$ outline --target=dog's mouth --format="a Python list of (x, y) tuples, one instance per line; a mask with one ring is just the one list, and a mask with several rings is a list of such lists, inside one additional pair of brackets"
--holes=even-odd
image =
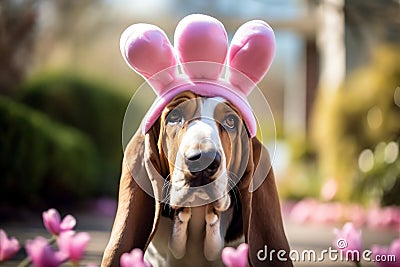
[(223, 194), (216, 192), (217, 190), (210, 188), (205, 187), (195, 188), (189, 186), (178, 189), (171, 189), (170, 194), (169, 200), (169, 205), (174, 209), (178, 209), (184, 207), (193, 207), (206, 205), (211, 204), (216, 210), (220, 211), (224, 211), (228, 209), (231, 205), (231, 201), (230, 196), (228, 192), (224, 192)]
[[(205, 206), (211, 204), (218, 210), (225, 211), (230, 207), (229, 184), (229, 177), (225, 167), (226, 163), (224, 159), (224, 154), (221, 150), (215, 149), (210, 150), (189, 150), (185, 158), (185, 164), (180, 165), (180, 169), (176, 164), (168, 180), (168, 187), (164, 192), (168, 203), (172, 208)], [(181, 163), (183, 161), (176, 161)]]
[(205, 200), (209, 200), (214, 197), (213, 196), (212, 192), (208, 192), (208, 194), (205, 190), (201, 189), (198, 189), (198, 190), (192, 193), (188, 196), (186, 198), (188, 202), (194, 202), (196, 199), (197, 198)]
[(183, 195), (179, 198), (177, 200), (178, 203), (182, 203), (185, 206), (190, 206), (190, 205), (199, 201), (209, 201), (213, 199), (215, 199), (215, 195), (212, 191), (208, 190), (205, 190), (201, 188), (199, 189), (190, 190), (185, 194)]

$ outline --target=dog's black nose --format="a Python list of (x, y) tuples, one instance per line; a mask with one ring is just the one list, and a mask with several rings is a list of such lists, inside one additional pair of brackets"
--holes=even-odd
[(206, 184), (210, 182), (209, 178), (210, 178), (215, 174), (219, 167), (221, 162), (221, 157), (218, 151), (207, 151), (207, 152), (197, 151), (186, 156), (185, 161), (186, 165), (187, 165), (190, 172), (195, 178), (203, 178), (194, 180), (205, 180), (203, 181), (198, 181), (195, 183), (199, 183), (202, 185)]

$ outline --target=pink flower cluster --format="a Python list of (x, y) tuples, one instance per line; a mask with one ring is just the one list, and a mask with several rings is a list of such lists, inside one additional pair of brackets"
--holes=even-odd
[[(74, 216), (68, 215), (61, 219), (60, 215), (56, 209), (51, 209), (43, 213), (43, 222), (47, 230), (53, 237), (49, 240), (39, 236), (32, 240), (27, 240), (25, 247), (28, 257), (28, 264), (31, 263), (36, 267), (57, 267), (69, 260), (74, 266), (78, 266), (83, 257), (90, 238), (89, 234), (84, 232), (78, 233), (72, 230), (76, 224)], [(346, 252), (359, 251), (362, 255), (362, 233), (351, 221), (344, 225), (342, 229), (335, 229), (335, 235), (334, 246), (344, 254), (349, 256), (349, 260), (355, 262), (357, 266), (361, 266), (359, 259), (351, 258), (354, 254)], [(388, 247), (377, 245), (372, 246), (371, 250), (373, 258), (378, 267), (396, 267), (400, 258), (400, 237), (391, 243)], [(221, 255), (223, 263), (228, 267), (246, 267), (248, 264), (248, 245), (243, 243), (236, 249), (229, 247), (224, 248)], [(13, 258), (20, 249), (19, 242), (14, 238), (8, 238), (6, 232), (0, 229), (0, 263)], [(152, 267), (149, 263), (144, 260), (143, 252), (139, 249), (134, 249), (129, 253), (124, 253), (119, 260), (122, 267)], [(291, 210), (291, 214), (296, 215), (297, 211), (302, 222), (309, 220), (313, 217), (309, 211), (310, 207), (320, 208), (315, 200), (305, 200), (294, 206)], [(379, 227), (381, 226), (396, 225), (398, 218), (397, 209), (387, 208), (378, 211), (389, 216), (383, 220), (381, 219), (375, 226)], [(394, 256), (397, 261), (380, 261), (376, 259), (388, 258), (390, 256)], [(383, 215), (374, 213), (372, 215), (379, 216)], [(91, 264), (86, 267), (92, 267), (96, 265)], [(376, 208), (370, 212), (377, 212)], [(303, 210), (309, 213), (299, 212)]]
[[(76, 224), (76, 219), (71, 215), (67, 215), (62, 221), (58, 211), (54, 209), (51, 209), (42, 213), (44, 226), (53, 237), (52, 239), (48, 240), (46, 238), (39, 236), (32, 240), (27, 240), (25, 247), (28, 256), (28, 260), (23, 262), (31, 262), (36, 267), (56, 267), (67, 261), (71, 262), (76, 266), (82, 258), (90, 239), (89, 234), (84, 232), (76, 233), (73, 229)], [(0, 230), (0, 262), (13, 258), (20, 248), (19, 242), (14, 238), (9, 239), (3, 230)], [(59, 250), (53, 245), (54, 241), (57, 243)]]
[[(53, 237), (49, 240), (43, 237), (39, 236), (32, 240), (27, 240), (25, 247), (28, 257), (22, 265), (26, 266), (31, 263), (36, 267), (57, 267), (69, 260), (73, 266), (78, 266), (83, 257), (85, 251), (90, 239), (89, 234), (84, 232), (77, 233), (73, 230), (76, 224), (76, 219), (71, 215), (67, 215), (62, 220), (58, 211), (54, 209), (50, 209), (47, 211), (43, 212), (42, 216), (44, 225), (47, 230)], [(225, 248), (222, 253), (223, 262), (229, 267), (247, 267), (248, 248), (247, 244), (242, 244), (236, 249), (229, 247)], [(8, 238), (6, 232), (0, 229), (0, 263), (13, 258), (20, 249), (20, 243), (14, 238)], [(145, 261), (142, 250), (138, 249), (134, 249), (129, 253), (124, 253), (119, 260), (122, 267), (151, 267), (151, 264)], [(95, 265), (91, 264), (86, 267), (94, 267)], [(56, 247), (53, 243), (57, 243)]]
[[(361, 266), (360, 262), (360, 258), (356, 259), (352, 257), (356, 256), (351, 251), (358, 251), (360, 256), (363, 253), (362, 248), (362, 235), (361, 230), (357, 229), (350, 221), (344, 225), (342, 229), (335, 229), (334, 232), (336, 236), (335, 240), (333, 244), (343, 255), (348, 256), (348, 260), (355, 262), (357, 266)], [(395, 240), (393, 241), (389, 247), (381, 246), (377, 245), (373, 245), (371, 249), (372, 253), (372, 259), (378, 267), (398, 267), (400, 258), (400, 236)], [(392, 260), (387, 260), (393, 257)]]
[(345, 204), (337, 202), (323, 202), (313, 199), (304, 199), (292, 205), (288, 204), (284, 208), (284, 212), (288, 214), (290, 219), (298, 223), (334, 224), (336, 224), (348, 221), (352, 222), (355, 226), (364, 226), (374, 228), (385, 228), (400, 229), (400, 208), (394, 206), (381, 208), (379, 207), (374, 207), (367, 209), (357, 204)]
[[(237, 249), (231, 247), (227, 247), (223, 249), (222, 254), (222, 260), (224, 264), (228, 267), (244, 267), (248, 266), (248, 244), (244, 243), (239, 245)], [(151, 264), (150, 264), (144, 260), (143, 254), (142, 250), (138, 249), (134, 249), (129, 253), (124, 253), (120, 259), (120, 263), (121, 267), (151, 267)]]

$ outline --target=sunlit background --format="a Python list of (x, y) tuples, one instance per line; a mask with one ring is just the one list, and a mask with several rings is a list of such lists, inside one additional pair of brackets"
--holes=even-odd
[[(400, 129), (400, 2), (396, 0), (243, 0), (239, 1), (153, 0), (80, 0), (1, 0), (0, 8), (0, 222), (12, 220), (17, 213), (22, 219), (27, 209), (40, 210), (53, 206), (70, 208), (95, 207), (105, 216), (113, 216), (123, 155), (121, 133), (123, 117), (129, 100), (144, 80), (126, 65), (119, 52), (119, 37), (123, 30), (133, 23), (142, 22), (154, 24), (165, 30), (171, 41), (177, 24), (186, 14), (203, 13), (218, 18), (225, 26), (230, 39), (240, 24), (252, 19), (264, 19), (274, 28), (277, 44), (277, 53), (270, 71), (259, 86), (270, 104), (275, 119), (277, 135), (274, 165), (286, 223), (297, 225), (339, 225), (350, 220), (365, 228), (400, 229), (400, 158), (399, 153)], [(301, 243), (301, 237), (291, 227), (287, 238)], [(145, 99), (136, 103), (137, 107), (144, 110), (148, 108)], [(386, 222), (374, 221), (375, 217), (387, 218)], [(138, 117), (134, 123), (138, 124), (142, 118)]]

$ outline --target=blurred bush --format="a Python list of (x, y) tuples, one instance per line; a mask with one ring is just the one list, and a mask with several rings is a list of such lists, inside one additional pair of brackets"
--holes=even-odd
[(315, 151), (309, 142), (302, 137), (293, 135), (285, 140), (291, 152), (289, 156), (290, 163), (290, 167), (286, 168), (285, 171), (278, 179), (279, 184), (278, 189), (280, 194), (283, 198), (296, 201), (305, 198), (318, 198), (320, 194), (320, 190), (322, 183), (316, 160)]
[(39, 76), (32, 81), (24, 85), (21, 90), (20, 101), (33, 108), (47, 114), (52, 119), (74, 128), (80, 131), (88, 137), (93, 143), (100, 159), (102, 163), (97, 167), (101, 170), (98, 179), (98, 194), (115, 194), (117, 190), (120, 171), (123, 153), (122, 148), (121, 134), (122, 124), (126, 108), (129, 102), (129, 97), (118, 93), (122, 91), (106, 85), (87, 80), (76, 75), (62, 73), (60, 74), (50, 74)]
[(98, 157), (94, 146), (90, 139), (73, 128), (64, 126), (50, 119), (45, 115), (18, 103), (8, 98), (0, 96), (0, 148), (0, 165), (1, 173), (0, 202), (7, 203), (31, 205), (40, 203), (42, 199), (64, 201), (81, 198), (94, 192), (96, 184), (100, 171), (97, 167), (98, 163)]
[[(381, 167), (379, 161), (374, 155), (365, 151), (374, 150), (378, 144), (394, 142), (398, 145), (400, 138), (400, 107), (395, 104), (395, 90), (400, 84), (400, 52), (396, 47), (384, 46), (375, 50), (370, 64), (352, 73), (342, 87), (336, 91), (321, 90), (314, 112), (313, 125), (313, 135), (324, 176), (328, 178), (334, 177), (337, 181), (339, 190), (337, 197), (343, 200), (380, 201), (384, 204), (400, 204), (399, 164), (394, 163), (392, 167), (387, 166)], [(385, 196), (396, 196), (395, 199), (388, 200)], [(392, 182), (382, 181), (389, 178)]]

